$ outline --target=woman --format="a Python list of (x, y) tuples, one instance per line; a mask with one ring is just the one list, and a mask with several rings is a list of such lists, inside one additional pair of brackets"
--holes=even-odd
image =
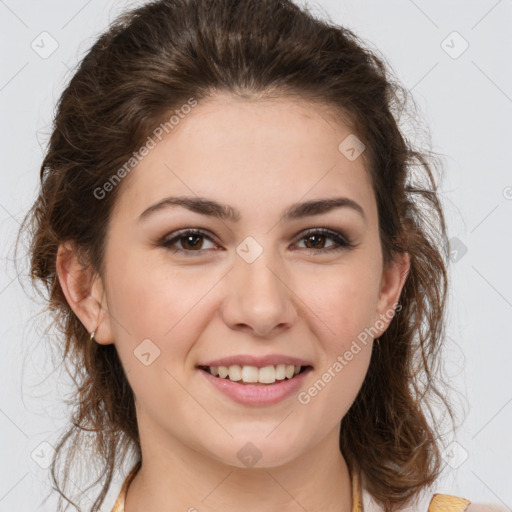
[(95, 435), (90, 455), (100, 457), (103, 486), (90, 509), (97, 512), (104, 502), (116, 468), (132, 450), (134, 457), (113, 511), (179, 510), (442, 511), (480, 510), (467, 499), (431, 492), (442, 466), (436, 425), (428, 421), (429, 399), (438, 396), (452, 410), (436, 386), (435, 367), (443, 335), (446, 288), (446, 233), (430, 155), (413, 149), (398, 128), (398, 114), (405, 104), (406, 91), (393, 81), (383, 62), (348, 30), (317, 19), (287, 0), (159, 0), (122, 15), (90, 50), (60, 98), (50, 145), (41, 168), (41, 192), (27, 219), (33, 235), (31, 250), (33, 279), (43, 281), (65, 339), (64, 358), (73, 365), (78, 385), (72, 428), (61, 438), (52, 467), (53, 480), (62, 497), (72, 503), (67, 472), (61, 483), (56, 472), (62, 455), (69, 465), (88, 431)]

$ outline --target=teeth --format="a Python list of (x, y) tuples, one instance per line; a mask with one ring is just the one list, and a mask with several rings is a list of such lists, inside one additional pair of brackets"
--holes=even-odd
[[(257, 367), (253, 366), (243, 366), (241, 369), (241, 378), (243, 382), (247, 382), (252, 383), (258, 382), (259, 378), (259, 371)], [(230, 380), (234, 380), (231, 375), (231, 366), (230, 369)], [(236, 366), (235, 366), (235, 368), (241, 368)]]
[(212, 366), (208, 368), (212, 375), (222, 378), (227, 378), (232, 381), (236, 382), (241, 381), (245, 383), (254, 383), (271, 384), (278, 381), (292, 378), (300, 372), (301, 366), (279, 364), (275, 366), (271, 365), (260, 368), (253, 366), (248, 366), (232, 365), (228, 367), (224, 366)]
[(284, 380), (286, 376), (286, 365), (282, 364), (280, 364), (276, 366), (275, 377), (276, 380)]
[(234, 381), (238, 381), (242, 380), (242, 367), (241, 367), (237, 365), (231, 365), (229, 368), (228, 372), (228, 376), (229, 380)]
[(273, 366), (265, 366), (267, 367), (260, 368), (258, 374), (258, 381), (261, 383), (274, 383), (276, 379), (276, 368)]

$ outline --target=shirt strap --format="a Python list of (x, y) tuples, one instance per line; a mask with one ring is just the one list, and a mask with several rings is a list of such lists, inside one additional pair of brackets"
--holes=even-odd
[(363, 512), (362, 499), (361, 492), (359, 475), (357, 470), (354, 470), (351, 475), (352, 483), (352, 512)]
[(141, 466), (141, 461), (138, 461), (129, 472), (124, 481), (116, 501), (112, 510), (112, 512), (124, 512), (124, 508), (125, 500), (128, 488), (131, 482), (140, 468)]

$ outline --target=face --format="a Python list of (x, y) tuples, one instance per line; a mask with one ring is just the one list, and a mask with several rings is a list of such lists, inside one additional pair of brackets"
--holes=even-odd
[[(349, 159), (337, 147), (352, 133), (344, 124), (330, 120), (328, 107), (290, 99), (259, 102), (218, 95), (200, 104), (126, 176), (110, 220), (101, 285), (106, 315), (102, 316), (95, 336), (100, 344), (114, 342), (136, 398), (137, 420), (157, 437), (237, 467), (246, 465), (244, 454), (261, 457), (256, 465), (270, 467), (294, 460), (339, 430), (340, 422), (358, 393), (369, 366), (372, 342), (387, 326), (402, 285), (403, 267), (383, 265), (376, 202), (363, 158)], [(276, 382), (247, 384), (211, 375), (225, 370), (218, 367), (227, 366), (230, 376), (251, 380), (258, 378)], [(283, 379), (283, 365), (302, 367), (298, 376)], [(169, 198), (189, 198), (180, 205)], [(310, 208), (298, 206), (310, 202)]]

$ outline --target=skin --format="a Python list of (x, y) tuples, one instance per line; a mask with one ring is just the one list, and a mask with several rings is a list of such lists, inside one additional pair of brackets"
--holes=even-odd
[[(330, 121), (330, 107), (290, 98), (256, 101), (219, 94), (199, 104), (122, 182), (119, 199), (110, 219), (102, 277), (79, 266), (72, 244), (62, 243), (58, 253), (58, 276), (69, 304), (100, 345), (114, 343), (135, 395), (143, 464), (128, 490), (125, 512), (153, 510), (251, 511), (351, 511), (352, 504), (350, 475), (338, 443), (339, 424), (358, 394), (369, 365), (373, 339), (369, 340), (345, 367), (307, 404), (300, 404), (296, 394), (273, 406), (249, 406), (237, 404), (216, 390), (195, 365), (232, 354), (284, 354), (304, 358), (314, 367), (300, 391), (307, 390), (349, 348), (358, 335), (381, 319), (397, 303), (410, 264), (406, 254), (384, 266), (378, 230), (377, 206), (362, 156), (350, 162), (337, 147), (351, 132), (344, 123)], [(141, 222), (139, 214), (167, 196), (199, 196), (225, 203), (241, 211), (239, 223), (202, 215), (179, 206), (160, 210)], [(341, 196), (350, 198), (363, 208), (365, 217), (347, 206), (296, 220), (281, 220), (284, 210), (294, 203)], [(175, 254), (158, 242), (183, 228), (203, 228), (213, 239), (199, 238), (198, 250), (179, 240), (173, 245), (190, 252)], [(302, 234), (305, 230), (326, 227), (348, 237), (354, 247), (323, 253), (319, 249), (338, 245), (330, 236), (312, 241)], [(148, 337), (161, 353), (148, 367), (134, 356), (134, 350)], [(250, 264), (236, 253), (237, 246), (250, 235), (264, 251)], [(250, 441), (262, 456), (255, 466), (246, 467), (236, 453)], [(387, 317), (379, 330), (380, 335), (391, 322)]]

